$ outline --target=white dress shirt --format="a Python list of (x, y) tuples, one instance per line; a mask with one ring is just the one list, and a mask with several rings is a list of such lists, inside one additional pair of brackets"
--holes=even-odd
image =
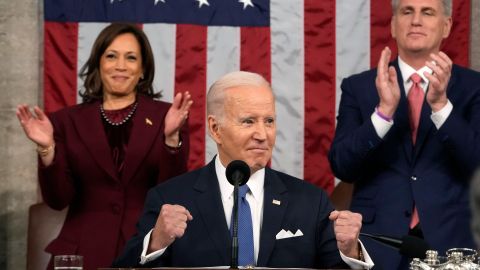
[[(263, 222), (263, 205), (264, 189), (265, 169), (261, 169), (251, 175), (247, 183), (250, 190), (251, 191), (247, 193), (246, 198), (249, 204), (252, 216), (253, 233), (254, 241), (254, 253), (255, 263), (257, 262), (260, 245), (260, 237), (261, 225)], [(228, 181), (225, 174), (226, 169), (221, 162), (218, 154), (215, 159), (215, 168), (221, 194), (221, 198), (225, 215), (225, 219), (229, 228), (230, 228), (231, 218), (233, 206), (233, 193), (234, 187)], [(341, 259), (353, 269), (370, 269), (374, 265), (368, 253), (361, 242), (360, 242), (365, 261), (366, 262), (347, 257), (340, 251)], [(152, 229), (144, 238), (143, 247), (140, 263), (144, 264), (157, 258), (163, 254), (166, 248), (147, 254)]]
[[(251, 175), (247, 183), (250, 190), (246, 195), (246, 199), (249, 204), (251, 212), (253, 229), (254, 245), (254, 253), (255, 263), (257, 262), (259, 250), (259, 242), (263, 213), (263, 205), (264, 185), (265, 169), (261, 169)], [(229, 229), (231, 225), (231, 217), (233, 209), (234, 198), (233, 194), (234, 188), (228, 181), (225, 174), (226, 168), (222, 165), (217, 154), (215, 161), (216, 174), (219, 181), (222, 202), (226, 220)]]
[[(403, 84), (405, 91), (406, 96), (408, 96), (408, 93), (413, 83), (410, 78), (413, 73), (417, 73), (422, 79), (420, 85), (421, 88), (425, 93), (428, 88), (428, 80), (423, 73), (426, 72), (432, 74), (432, 70), (426, 66), (425, 66), (418, 70), (416, 70), (410, 66), (399, 57), (398, 56), (398, 61), (399, 67), (403, 80)], [(381, 138), (383, 138), (393, 125), (393, 121), (388, 121), (382, 118), (374, 111), (371, 116), (371, 120), (378, 136)], [(432, 112), (431, 119), (436, 127), (438, 131), (448, 117), (453, 109), (453, 106), (449, 100), (443, 108), (437, 112)]]

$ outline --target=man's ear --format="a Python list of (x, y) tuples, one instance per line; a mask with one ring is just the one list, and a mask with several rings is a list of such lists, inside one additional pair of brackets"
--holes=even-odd
[(452, 17), (447, 17), (445, 21), (444, 29), (443, 33), (443, 37), (444, 39), (448, 38), (448, 37), (450, 34), (453, 22), (453, 21)]
[(220, 127), (218, 120), (216, 119), (214, 115), (208, 115), (207, 118), (208, 129), (210, 136), (216, 143), (217, 144), (221, 144), (221, 140)]
[(396, 29), (394, 20), (396, 19), (395, 16), (392, 16), (390, 24), (391, 36), (394, 39), (396, 39)]

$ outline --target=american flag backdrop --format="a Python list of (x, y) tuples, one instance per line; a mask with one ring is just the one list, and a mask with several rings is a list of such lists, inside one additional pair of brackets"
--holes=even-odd
[[(109, 22), (122, 21), (137, 23), (146, 33), (154, 50), (156, 68), (154, 85), (156, 91), (162, 91), (164, 100), (171, 102), (175, 92), (189, 90), (195, 102), (190, 113), (191, 148), (189, 160), (189, 169), (198, 168), (210, 160), (216, 152), (215, 144), (209, 139), (206, 131), (205, 100), (207, 91), (210, 84), (228, 71), (245, 70), (260, 73), (270, 80), (276, 96), (277, 124), (277, 140), (271, 163), (271, 167), (314, 183), (331, 192), (336, 184), (328, 164), (327, 155), (334, 134), (336, 113), (341, 93), (339, 88), (341, 80), (348, 76), (375, 66), (381, 50), (385, 46), (395, 47), (390, 35), (391, 0), (44, 0), (44, 56), (43, 93), (45, 110), (49, 112), (81, 102), (77, 92), (83, 85), (77, 74), (87, 59), (94, 40), (98, 34)], [(471, 0), (453, 0), (454, 28), (443, 49), (459, 65), (470, 66), (470, 52)]]

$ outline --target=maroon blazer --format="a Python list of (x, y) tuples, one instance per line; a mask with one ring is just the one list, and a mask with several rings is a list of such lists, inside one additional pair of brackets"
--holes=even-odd
[[(47, 246), (46, 251), (53, 255), (62, 254), (78, 254), (84, 256), (84, 269), (93, 270), (99, 267), (109, 267), (126, 242), (135, 233), (135, 225), (140, 216), (148, 189), (165, 180), (187, 170), (188, 144), (188, 134), (183, 129), (181, 136), (183, 144), (179, 151), (172, 151), (164, 145), (164, 118), (171, 104), (138, 95), (138, 108), (132, 119), (133, 124), (127, 149), (125, 155), (123, 174), (119, 176), (114, 164), (99, 110), (100, 102), (96, 102), (69, 107), (52, 114), (50, 119), (54, 127), (55, 146), (55, 161), (49, 166), (39, 168), (39, 181), (44, 201), (52, 208), (58, 210), (69, 207), (67, 216), (59, 236)], [(49, 269), (53, 269), (51, 259)]]

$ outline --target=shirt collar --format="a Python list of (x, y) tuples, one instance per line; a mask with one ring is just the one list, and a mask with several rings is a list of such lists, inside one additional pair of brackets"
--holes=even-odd
[(423, 80), (422, 84), (423, 83), (428, 84), (429, 80), (425, 77), (423, 73), (426, 72), (432, 74), (433, 71), (428, 67), (424, 66), (418, 70), (416, 70), (412, 67), (402, 60), (400, 56), (398, 56), (398, 60), (399, 68), (400, 69), (404, 84), (408, 83), (410, 80), (410, 78), (413, 73), (417, 73)]
[[(217, 176), (219, 183), (222, 199), (222, 201), (226, 201), (232, 196), (234, 187), (228, 181), (225, 174), (226, 169), (223, 165), (220, 160), (219, 155), (217, 155), (215, 159), (215, 167)], [(259, 170), (252, 175), (250, 177), (247, 183), (251, 193), (256, 200), (260, 200), (263, 193), (264, 182), (265, 174), (265, 168)]]

